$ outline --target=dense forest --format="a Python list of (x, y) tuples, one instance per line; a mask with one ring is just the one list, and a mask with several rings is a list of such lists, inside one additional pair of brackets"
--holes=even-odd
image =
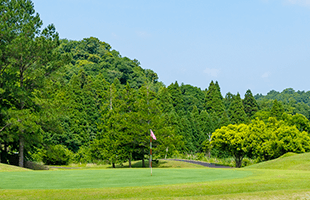
[(93, 162), (106, 161), (113, 165), (135, 160), (143, 160), (149, 156), (150, 128), (154, 131), (157, 138), (153, 143), (153, 152), (155, 159), (170, 157), (174, 155), (202, 153), (207, 156), (231, 156), (235, 159), (237, 168), (241, 166), (242, 159), (246, 157), (262, 160), (277, 158), (287, 152), (305, 152), (310, 150), (310, 122), (310, 92), (296, 91), (290, 88), (280, 92), (272, 91), (265, 95), (258, 94), (253, 96), (251, 90), (247, 90), (243, 98), (238, 94), (227, 93), (223, 98), (218, 81), (210, 81), (209, 87), (204, 90), (190, 85), (175, 83), (165, 86), (154, 71), (142, 68), (138, 60), (124, 57), (107, 43), (93, 37), (85, 38), (79, 41), (60, 39), (53, 24), (43, 28), (39, 15), (35, 13), (33, 3), (28, 0), (3, 0), (0, 5), (1, 22), (0, 29), (0, 162), (24, 166), (24, 160), (36, 161), (51, 165), (67, 164), (71, 162)]

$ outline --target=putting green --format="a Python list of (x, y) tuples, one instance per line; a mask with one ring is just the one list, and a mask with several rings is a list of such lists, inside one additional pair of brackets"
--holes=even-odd
[(54, 171), (40, 171), (18, 172), (0, 172), (1, 181), (0, 182), (0, 189), (68, 189), (91, 188), (123, 187), (146, 186), (159, 185), (176, 184), (200, 182), (212, 181), (230, 179), (243, 178), (252, 175), (252, 172), (247, 170), (227, 169), (153, 169), (153, 176), (150, 175), (150, 169), (109, 169), (107, 170), (76, 170)]

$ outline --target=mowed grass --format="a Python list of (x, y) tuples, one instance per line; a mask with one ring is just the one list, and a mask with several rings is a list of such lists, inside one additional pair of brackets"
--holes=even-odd
[[(254, 170), (240, 169), (207, 169), (204, 171), (211, 173), (223, 174), (230, 171), (234, 174), (241, 172), (246, 173), (244, 177), (233, 178), (231, 175), (229, 179), (210, 179), (206, 179), (202, 182), (190, 182), (192, 176), (188, 175), (186, 183), (181, 183), (173, 182), (173, 177), (178, 178), (185, 178), (184, 173), (182, 176), (174, 174), (174, 170), (180, 171), (184, 169), (159, 169), (167, 172), (157, 179), (153, 179), (156, 176), (150, 177), (149, 174), (142, 178), (130, 180), (126, 180), (131, 177), (127, 175), (127, 178), (121, 179), (118, 176), (111, 179), (117, 179), (114, 186), (110, 187), (96, 188), (66, 189), (4, 189), (0, 190), (0, 199), (123, 199), (127, 198), (140, 199), (150, 198), (157, 199), (174, 199), (178, 198), (185, 199), (245, 199), (278, 198), (279, 196), (283, 199), (305, 198), (310, 192), (310, 172), (306, 171), (288, 170), (264, 170), (258, 169)], [(148, 181), (147, 186), (141, 186), (117, 187), (127, 185), (122, 181), (129, 182), (134, 180), (137, 182)], [(185, 169), (184, 172), (192, 174), (197, 170), (199, 171), (203, 169)], [(93, 172), (100, 171), (128, 171), (125, 169), (117, 170), (88, 170)], [(15, 179), (16, 185), (24, 177), (10, 177)], [(168, 180), (164, 183), (172, 183), (163, 185), (162, 179)], [(142, 169), (134, 169), (133, 172), (140, 171)], [(71, 172), (69, 171), (51, 171), (54, 172)], [(75, 172), (82, 172), (85, 170), (75, 170)], [(202, 176), (202, 174), (196, 174), (196, 176)], [(85, 181), (93, 178), (89, 177)], [(24, 172), (25, 175), (30, 172)], [(151, 183), (155, 180), (157, 183)]]
[[(71, 178), (76, 181), (82, 181), (76, 184), (80, 189), (66, 189), (65, 185), (60, 186), (61, 189), (29, 189), (0, 189), (0, 199), (124, 199), (128, 198), (137, 199), (146, 199), (150, 198), (155, 199), (310, 199), (310, 171), (304, 170), (295, 170), (299, 168), (290, 164), (294, 170), (262, 169), (256, 169), (254, 165), (250, 167), (242, 169), (164, 169), (153, 169), (153, 175), (151, 178), (149, 169), (130, 169), (84, 170), (50, 171), (50, 173), (61, 172), (68, 174), (55, 174), (54, 178), (45, 179), (50, 183), (57, 182), (61, 185), (67, 179)], [(16, 185), (26, 177), (18, 175), (37, 173), (32, 171), (28, 172), (6, 172), (0, 173), (0, 187), (2, 187), (2, 175), (10, 173), (15, 176), (7, 177), (14, 179), (7, 182), (3, 185), (13, 184), (14, 180)], [(86, 182), (90, 185), (101, 185), (92, 181), (97, 179), (101, 179), (103, 175), (108, 179), (105, 185), (100, 188), (85, 188)], [(301, 154), (287, 157), (277, 160), (283, 163), (282, 159), (300, 156), (299, 159), (303, 159), (306, 165), (308, 154)], [(40, 183), (33, 183), (43, 178), (38, 176), (31, 184), (25, 183), (24, 184), (40, 186)], [(91, 176), (90, 172), (98, 172), (97, 177)], [(106, 174), (99, 176), (101, 172), (109, 172), (109, 175)], [(300, 163), (296, 163), (301, 169), (305, 169)], [(282, 166), (274, 161), (275, 166)], [(262, 163), (256, 166), (262, 167)], [(71, 172), (79, 172), (79, 175)], [(79, 185), (84, 185), (81, 189)]]
[[(31, 170), (24, 168), (19, 167), (5, 164), (0, 163), (0, 172), (12, 172), (27, 171), (31, 171)], [(0, 182), (1, 180), (1, 175), (0, 177)]]
[(41, 171), (19, 172), (2, 172), (1, 174), (0, 189), (69, 189), (92, 188), (123, 187), (147, 186), (158, 185), (164, 185), (186, 183), (201, 182), (228, 179), (243, 178), (252, 174), (250, 171), (241, 171), (209, 169), (153, 169), (153, 173), (152, 177), (150, 169), (109, 169), (107, 170), (78, 170), (56, 171)]
[(297, 154), (291, 153), (287, 153), (279, 158), (272, 160), (245, 167), (247, 169), (272, 169), (291, 170), (301, 170), (310, 171), (310, 153)]

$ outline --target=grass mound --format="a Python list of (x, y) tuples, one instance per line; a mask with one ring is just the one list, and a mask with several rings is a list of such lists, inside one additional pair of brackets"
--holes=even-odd
[(27, 171), (31, 171), (28, 169), (19, 167), (11, 165), (4, 164), (0, 163), (0, 172), (12, 172)]
[(303, 170), (310, 171), (310, 153), (297, 154), (293, 153), (288, 153), (276, 159), (260, 163), (246, 167), (244, 168), (253, 169), (273, 169), (292, 170)]

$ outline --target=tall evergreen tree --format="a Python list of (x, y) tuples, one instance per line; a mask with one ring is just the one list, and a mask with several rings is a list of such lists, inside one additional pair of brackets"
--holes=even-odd
[(247, 123), (248, 121), (248, 119), (245, 112), (244, 113), (244, 109), (241, 98), (239, 93), (237, 93), (237, 94), (234, 98), (234, 99), (229, 108), (228, 112), (230, 119), (231, 123), (234, 124)]
[(246, 91), (245, 97), (242, 101), (244, 108), (245, 113), (246, 113), (249, 118), (253, 118), (252, 117), (258, 110), (258, 105), (255, 99), (252, 94), (251, 90), (250, 89)]
[(182, 113), (182, 115), (185, 111), (184, 110), (183, 104), (184, 102), (181, 90), (178, 83), (177, 84), (177, 80), (173, 85), (173, 83), (168, 86), (167, 88), (172, 97), (172, 103), (175, 109), (175, 110), (178, 114)]
[(206, 111), (209, 113), (213, 113), (213, 111), (218, 118), (219, 118), (222, 116), (225, 109), (222, 96), (219, 90), (219, 87), (218, 82), (216, 85), (212, 80), (211, 82), (208, 89), (206, 93), (205, 101), (205, 105)]
[(194, 147), (195, 145), (195, 150), (196, 152), (199, 151), (200, 142), (201, 143), (204, 141), (200, 141), (202, 133), (201, 134), (201, 129), (200, 118), (198, 110), (196, 106), (194, 106), (192, 111), (189, 116), (190, 121), (191, 125), (191, 130), (193, 141)]
[(272, 117), (276, 117), (279, 121), (281, 119), (283, 112), (284, 114), (284, 109), (282, 104), (280, 103), (282, 102), (277, 101), (277, 100), (276, 98), (273, 102), (273, 104), (271, 109), (270, 114)]
[(168, 113), (174, 111), (175, 111), (175, 110), (173, 105), (172, 96), (169, 92), (169, 91), (166, 87), (162, 87), (162, 89), (161, 87), (158, 93), (158, 99), (162, 109), (163, 114), (164, 113)]
[[(10, 85), (14, 87), (11, 100), (12, 106), (8, 115), (9, 119), (6, 123), (6, 125), (10, 124), (10, 128), (15, 129), (11, 131), (18, 137), (19, 149), (19, 166), (24, 167), (24, 150), (28, 143), (32, 143), (34, 135), (40, 133), (40, 115), (38, 115), (38, 107), (33, 100), (33, 92), (44, 87), (44, 80), (50, 78), (53, 72), (62, 66), (70, 58), (65, 54), (61, 55), (56, 49), (59, 45), (59, 36), (55, 29), (54, 25), (50, 25), (41, 31), (42, 22), (38, 14), (35, 13), (34, 6), (30, 0), (16, 1), (5, 0), (1, 2), (1, 28), (0, 50), (3, 54), (1, 56), (1, 61), (0, 73), (1, 79), (5, 76), (10, 75)], [(35, 138), (41, 138), (39, 136)]]
[(224, 104), (227, 111), (229, 109), (230, 105), (231, 104), (233, 100), (235, 95), (231, 94), (233, 93), (228, 92), (225, 96), (224, 100)]

